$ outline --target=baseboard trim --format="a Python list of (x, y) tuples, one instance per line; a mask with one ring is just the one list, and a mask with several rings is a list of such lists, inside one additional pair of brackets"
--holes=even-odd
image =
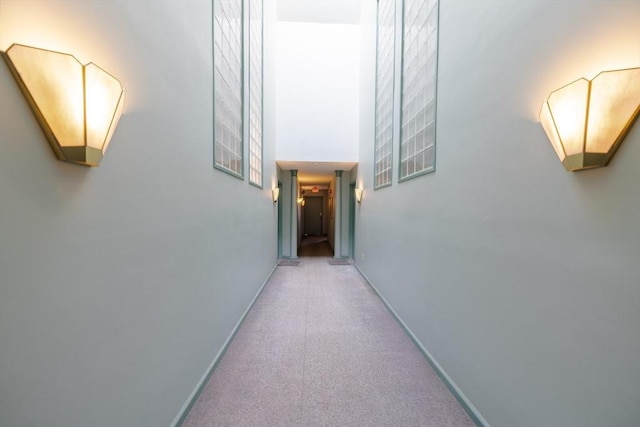
[(208, 382), (213, 372), (218, 365), (250, 311), (261, 294), (277, 268), (277, 263), (268, 276), (247, 308), (244, 312), (220, 350), (218, 352), (200, 380), (181, 408), (178, 414), (170, 425), (172, 427), (180, 427), (186, 419), (190, 411)]
[(455, 383), (449, 376), (426, 348), (422, 344), (391, 306), (356, 263), (354, 265), (358, 271), (381, 300), (387, 309), (421, 352), (429, 364), (465, 410), (475, 424), (479, 427), (490, 427), (489, 423), (484, 419), (477, 409), (469, 400)]

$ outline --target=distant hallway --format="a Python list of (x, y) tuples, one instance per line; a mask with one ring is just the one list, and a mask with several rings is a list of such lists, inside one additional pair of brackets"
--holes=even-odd
[(298, 251), (298, 256), (302, 258), (305, 257), (333, 257), (333, 252), (329, 244), (327, 236), (306, 236), (303, 238)]
[(325, 239), (314, 237), (302, 242), (300, 266), (279, 266), (256, 302), (183, 425), (187, 427), (224, 426), (470, 426), (474, 424), (389, 313), (379, 299), (352, 265), (329, 265), (333, 253)]

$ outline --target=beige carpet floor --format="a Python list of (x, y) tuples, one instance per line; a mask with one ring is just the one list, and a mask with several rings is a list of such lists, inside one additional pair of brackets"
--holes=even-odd
[(299, 267), (278, 267), (252, 309), (184, 422), (185, 427), (238, 426), (474, 426), (472, 421), (390, 314), (353, 265), (329, 265), (330, 249), (324, 240), (301, 247), (302, 260)]

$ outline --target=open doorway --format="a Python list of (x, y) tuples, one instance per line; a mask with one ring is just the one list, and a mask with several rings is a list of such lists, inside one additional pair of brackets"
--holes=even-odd
[[(336, 256), (336, 241), (339, 258), (349, 257), (349, 213), (347, 192), (351, 193), (347, 183), (353, 181), (351, 170), (355, 172), (356, 162), (326, 162), (278, 161), (277, 164), (281, 171), (282, 188), (280, 194), (279, 229), (278, 236), (279, 256), (285, 258), (298, 258), (305, 246), (313, 242), (318, 244), (322, 242), (329, 252), (329, 256)], [(336, 184), (339, 175), (340, 189)]]
[(324, 184), (305, 184), (301, 185), (302, 195), (304, 201), (301, 205), (300, 217), (302, 237), (299, 252), (299, 257), (332, 257), (333, 251), (329, 243), (327, 234), (329, 231), (327, 222), (328, 212), (328, 186), (325, 182)]

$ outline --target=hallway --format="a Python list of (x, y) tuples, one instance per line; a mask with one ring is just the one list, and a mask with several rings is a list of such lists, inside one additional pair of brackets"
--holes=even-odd
[[(599, 84), (586, 83), (617, 70), (640, 69), (640, 0), (523, 1), (357, 0), (216, 0), (208, 1), (0, 0), (0, 275), (0, 427), (392, 426), (575, 427), (640, 427), (640, 121), (619, 113), (640, 102), (640, 89), (620, 89), (620, 102), (600, 103)], [(609, 153), (571, 154), (603, 129), (621, 131)], [(562, 164), (573, 157), (611, 159), (607, 166), (571, 173)], [(61, 160), (61, 152), (105, 154), (98, 168)], [(8, 53), (17, 44), (43, 51), (24, 57), (25, 83)], [(579, 110), (559, 112), (568, 86), (581, 93)], [(82, 78), (101, 70), (120, 83), (103, 92), (92, 86), (103, 79)], [(547, 119), (550, 97), (557, 114), (573, 120), (560, 130)], [(303, 235), (326, 235), (327, 240), (298, 246)], [(559, 143), (575, 130), (571, 150)], [(100, 136), (91, 128), (99, 123), (109, 129)]]
[(305, 236), (302, 240), (298, 253), (301, 258), (310, 257), (333, 257), (333, 251), (329, 245), (327, 236)]
[(331, 255), (328, 243), (322, 237), (312, 237), (303, 242), (299, 267), (279, 266), (263, 291), (184, 422), (184, 427), (224, 426), (473, 426), (472, 421), (437, 376), (356, 269), (350, 265), (330, 265)]

